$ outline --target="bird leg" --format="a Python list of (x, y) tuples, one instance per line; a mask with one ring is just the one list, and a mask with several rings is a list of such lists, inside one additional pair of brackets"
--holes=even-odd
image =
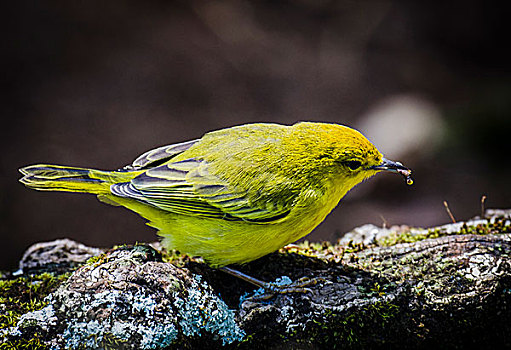
[(218, 268), (226, 273), (239, 278), (252, 284), (260, 288), (264, 289), (265, 293), (270, 294), (270, 298), (273, 294), (300, 293), (306, 293), (313, 292), (307, 286), (315, 285), (320, 281), (324, 281), (324, 278), (315, 278), (303, 277), (294, 282), (282, 285), (277, 284), (273, 282), (265, 282), (250, 276), (239, 271), (225, 266)]

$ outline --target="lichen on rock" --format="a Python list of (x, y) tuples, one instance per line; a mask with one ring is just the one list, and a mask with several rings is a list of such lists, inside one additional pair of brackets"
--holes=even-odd
[[(318, 282), (309, 286), (310, 292), (278, 294), (262, 299), (263, 291), (254, 291), (254, 287), (209, 267), (200, 261), (185, 257), (175, 252), (160, 252), (147, 245), (122, 246), (96, 256), (70, 274), (55, 277), (48, 273), (38, 275), (4, 276), (0, 314), (3, 324), (1, 350), (29, 344), (33, 348), (72, 349), (146, 349), (224, 347), (229, 348), (415, 348), (511, 347), (511, 210), (492, 210), (481, 218), (426, 229), (401, 226), (387, 228), (365, 225), (349, 233), (337, 243), (304, 243), (286, 246), (279, 251), (238, 268), (243, 272), (263, 280), (284, 283), (307, 277)], [(7, 303), (18, 290), (21, 304)], [(36, 289), (42, 291), (34, 301), (29, 298)]]
[(148, 246), (122, 247), (112, 251), (80, 268), (47, 299), (48, 304), (44, 309), (25, 314), (10, 332), (11, 337), (27, 337), (36, 331), (51, 348), (74, 349), (100, 349), (104, 348), (143, 349), (158, 349), (167, 347), (177, 342), (193, 344), (202, 341), (201, 337), (212, 342), (216, 341), (220, 344), (228, 344), (243, 338), (244, 334), (234, 320), (234, 314), (206, 283), (201, 283), (200, 277), (167, 263), (163, 263), (159, 254)]
[(19, 263), (20, 272), (27, 274), (32, 274), (50, 270), (53, 273), (64, 272), (79, 266), (92, 257), (101, 254), (104, 250), (99, 248), (89, 247), (85, 245), (69, 239), (59, 239), (49, 242), (42, 242), (34, 244), (27, 249), (23, 255)]

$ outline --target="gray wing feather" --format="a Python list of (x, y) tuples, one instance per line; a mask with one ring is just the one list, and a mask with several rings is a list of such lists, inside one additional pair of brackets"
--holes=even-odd
[(191, 158), (186, 160), (165, 164), (149, 169), (136, 177), (129, 182), (113, 184), (110, 188), (113, 194), (122, 197), (135, 199), (147, 203), (163, 210), (187, 215), (191, 215), (228, 220), (241, 220), (256, 223), (264, 223), (271, 222), (285, 218), (292, 208), (275, 205), (267, 206), (268, 202), (262, 207), (250, 201), (246, 196), (245, 191), (239, 192), (230, 188), (228, 184), (215, 176), (209, 174), (207, 170), (207, 163), (195, 158)]
[(126, 171), (134, 171), (141, 170), (153, 167), (161, 164), (167, 161), (181, 153), (187, 150), (200, 140), (198, 139), (189, 141), (176, 144), (168, 145), (156, 148), (148, 151), (141, 155), (132, 162), (132, 164), (126, 166), (121, 170)]

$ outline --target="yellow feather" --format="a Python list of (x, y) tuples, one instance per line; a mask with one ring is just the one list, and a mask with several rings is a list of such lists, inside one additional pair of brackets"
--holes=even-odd
[(148, 220), (148, 224), (158, 230), (166, 247), (201, 257), (214, 266), (248, 262), (272, 252), (310, 233), (331, 211), (351, 188), (382, 170), (389, 170), (409, 176), (410, 171), (398, 163), (386, 161), (378, 150), (359, 132), (348, 127), (334, 124), (303, 122), (290, 126), (275, 124), (248, 124), (207, 133), (200, 139), (162, 147), (146, 152), (131, 164), (118, 171), (106, 171), (50, 165), (35, 165), (19, 169), (24, 176), (20, 181), (27, 186), (39, 190), (94, 193), (103, 202), (126, 207)]

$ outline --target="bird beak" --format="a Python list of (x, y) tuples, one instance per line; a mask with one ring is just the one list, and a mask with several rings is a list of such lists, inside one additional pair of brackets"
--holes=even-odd
[(369, 168), (374, 170), (381, 171), (387, 171), (401, 174), (409, 185), (413, 184), (413, 181), (411, 177), (411, 173), (412, 173), (411, 169), (407, 168), (400, 163), (401, 162), (396, 162), (389, 160), (385, 158), (382, 158), (382, 162), (379, 164), (371, 167)]
[(403, 171), (409, 171), (411, 170), (403, 166), (400, 162), (396, 162), (389, 160), (385, 158), (382, 158), (382, 162), (379, 164), (371, 167), (371, 169), (377, 170), (380, 171), (385, 171), (396, 172), (400, 173)]

